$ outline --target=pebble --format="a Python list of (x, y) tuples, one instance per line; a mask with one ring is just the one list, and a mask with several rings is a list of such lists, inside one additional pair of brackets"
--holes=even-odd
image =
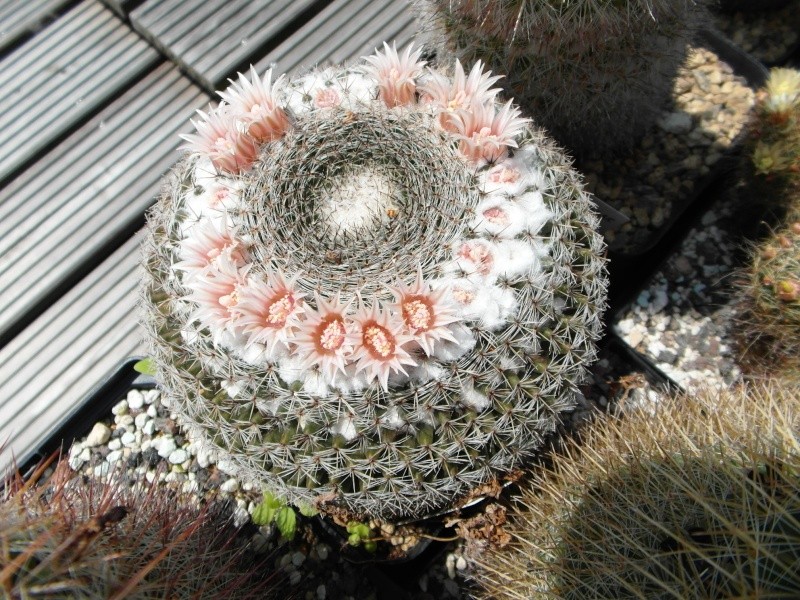
[(107, 444), (108, 449), (112, 450), (112, 451), (121, 449), (123, 443), (120, 438), (115, 438), (110, 440)]
[(127, 415), (129, 407), (128, 402), (125, 398), (113, 406), (111, 411), (113, 415), (117, 416), (120, 415)]
[(112, 464), (116, 462), (122, 458), (122, 451), (120, 450), (115, 450), (111, 452), (106, 456), (106, 461), (111, 464)]
[(134, 389), (129, 392), (127, 396), (127, 402), (130, 409), (138, 410), (143, 407), (145, 403), (144, 396), (141, 391)]
[(177, 447), (174, 440), (171, 436), (162, 436), (161, 438), (157, 438), (153, 443), (153, 447), (157, 450), (159, 456), (163, 458), (168, 458)]
[(96, 423), (84, 441), (84, 445), (88, 447), (96, 447), (106, 443), (111, 438), (111, 429), (103, 423)]
[(134, 433), (127, 431), (120, 439), (122, 445), (129, 447), (137, 443), (137, 438)]
[(665, 132), (676, 134), (685, 134), (692, 130), (692, 116), (684, 112), (672, 112), (664, 115), (661, 118), (658, 122), (658, 124)]
[(142, 413), (137, 414), (134, 419), (134, 423), (137, 429), (142, 429), (145, 424), (150, 418), (145, 412), (140, 412)]
[(239, 484), (238, 480), (234, 478), (230, 478), (224, 482), (220, 485), (220, 491), (227, 493), (233, 493), (239, 490)]
[(327, 591), (326, 588), (325, 584), (321, 584), (317, 587), (316, 592), (316, 596), (317, 600), (326, 600)]
[[(184, 463), (188, 458), (188, 453), (183, 449), (178, 448), (172, 451), (168, 456), (168, 460), (171, 464), (178, 465)], [(163, 456), (162, 452), (159, 454)]]

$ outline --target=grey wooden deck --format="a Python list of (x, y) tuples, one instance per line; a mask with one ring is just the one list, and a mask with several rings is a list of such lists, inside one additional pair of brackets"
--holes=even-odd
[(138, 248), (137, 232), (159, 188), (162, 175), (179, 157), (179, 133), (187, 131), (193, 111), (208, 104), (230, 76), (254, 63), (260, 71), (275, 63), (279, 72), (292, 72), (321, 63), (345, 61), (371, 52), (385, 40), (406, 45), (416, 29), (406, 0), (55, 0), (0, 0), (0, 84), (5, 92), (0, 100), (0, 447), (0, 472), (7, 468), (13, 456), (20, 462), (76, 410), (93, 387), (127, 357), (143, 351), (136, 312)]

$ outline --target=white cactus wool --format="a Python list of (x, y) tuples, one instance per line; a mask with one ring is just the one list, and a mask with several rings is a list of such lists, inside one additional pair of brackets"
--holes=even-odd
[(198, 115), (195, 134), (185, 136), (187, 156), (175, 171), (150, 217), (145, 254), (144, 314), (161, 380), (174, 410), (200, 440), (227, 454), (243, 479), (254, 481), (297, 502), (329, 502), (358, 516), (386, 519), (425, 515), (453, 503), (473, 489), (521, 465), (555, 428), (559, 413), (571, 409), (585, 365), (594, 355), (606, 291), (603, 249), (589, 201), (567, 159), (509, 102), (496, 101), (495, 77), (476, 64), (469, 73), (457, 62), (451, 75), (429, 69), (411, 46), (402, 53), (386, 46), (357, 65), (311, 72), (294, 80), (253, 73), (232, 83), (218, 106)]

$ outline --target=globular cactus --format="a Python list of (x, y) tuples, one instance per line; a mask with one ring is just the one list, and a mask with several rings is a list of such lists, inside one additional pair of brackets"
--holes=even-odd
[(150, 216), (144, 263), (144, 320), (166, 397), (192, 435), (215, 447), (242, 480), (255, 482), (296, 505), (315, 505), (358, 522), (424, 517), (524, 463), (556, 427), (560, 414), (574, 407), (578, 384), (595, 353), (607, 286), (602, 242), (595, 230), (597, 221), (579, 177), (562, 154), (510, 104), (496, 104), (492, 78), (480, 68), (448, 74), (427, 70), (411, 47), (401, 54), (389, 47), (354, 66), (312, 72), (292, 81), (240, 76), (218, 107), (200, 117), (188, 157), (179, 165)]
[(506, 549), (486, 551), (474, 576), (489, 596), (498, 600), (552, 598), (575, 600), (584, 598), (649, 599), (757, 598), (761, 599), (800, 598), (800, 389), (784, 383), (761, 384), (748, 388), (675, 398), (628, 413), (624, 419), (603, 418), (588, 426), (581, 442), (571, 442), (564, 453), (555, 457), (549, 470), (540, 472), (523, 493), (508, 530), (515, 540)]
[(120, 473), (108, 480), (88, 479), (73, 474), (66, 460), (61, 460), (51, 475), (43, 476), (42, 468), (26, 483), (20, 478), (7, 480), (0, 499), (0, 589), (9, 600), (34, 598), (55, 599), (122, 599), (257, 598), (288, 597), (285, 588), (278, 594), (279, 579), (271, 575), (266, 558), (253, 557), (251, 548), (237, 537), (238, 531), (222, 504), (199, 508), (191, 497), (173, 493), (157, 483), (150, 484), (143, 478), (129, 478)]
[(482, 59), (490, 69), (507, 74), (500, 83), (507, 96), (513, 96), (522, 108), (574, 154), (581, 157), (628, 149), (652, 126), (670, 100), (675, 75), (686, 58), (689, 39), (705, 20), (707, 0), (411, 0), (420, 12), (423, 39), (433, 44), (439, 56), (446, 59), (453, 55), (467, 64)]
[(751, 195), (755, 196), (754, 200), (763, 200), (772, 204), (785, 206), (794, 200), (800, 192), (800, 71), (788, 68), (773, 68), (764, 88), (758, 92), (754, 118), (745, 155), (752, 163), (748, 169), (754, 172), (751, 176)]
[(750, 370), (780, 373), (797, 373), (800, 368), (800, 269), (800, 206), (790, 210), (790, 217), (796, 220), (778, 230), (752, 252), (749, 271), (743, 274), (742, 299), (739, 314), (741, 325), (739, 337), (745, 364)]

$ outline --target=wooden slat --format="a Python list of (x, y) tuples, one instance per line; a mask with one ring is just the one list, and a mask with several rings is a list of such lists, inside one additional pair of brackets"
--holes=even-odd
[(399, 49), (409, 43), (416, 30), (416, 26), (408, 0), (336, 0), (300, 29), (289, 39), (259, 61), (256, 66), (258, 72), (264, 72), (275, 63), (279, 73), (292, 73), (318, 65), (332, 64), (356, 59), (363, 55), (371, 54), (375, 48), (382, 48), (382, 41), (396, 41)]
[(108, 374), (123, 358), (142, 352), (140, 331), (136, 312), (139, 256), (138, 237), (130, 240), (9, 344), (0, 350), (0, 453), (0, 473), (8, 467), (12, 456), (21, 461), (29, 451), (39, 446), (80, 404), (92, 388)]
[(86, 0), (0, 60), (0, 87), (3, 91), (0, 101), (0, 183), (23, 164), (47, 151), (53, 140), (69, 131), (157, 63), (159, 59), (158, 53), (125, 25), (112, 12), (95, 1)]
[(277, 36), (306, 10), (316, 4), (316, 0), (187, 0), (180, 2), (173, 0), (149, 0), (130, 13), (131, 22), (138, 31), (190, 73), (210, 91), (224, 86), (226, 77), (262, 46)]
[(143, 215), (157, 192), (162, 174), (179, 158), (179, 132), (189, 132), (192, 128), (189, 119), (195, 109), (208, 103), (209, 97), (170, 63), (164, 63), (0, 192), (0, 340), (20, 323), (30, 319), (30, 313), (56, 291), (75, 278), (75, 273), (90, 268), (90, 260), (100, 261), (97, 252), (127, 238), (143, 221)]
[(46, 21), (50, 19), (63, 7), (68, 4), (70, 0), (0, 0), (0, 51), (11, 45), (23, 36), (35, 31)]

